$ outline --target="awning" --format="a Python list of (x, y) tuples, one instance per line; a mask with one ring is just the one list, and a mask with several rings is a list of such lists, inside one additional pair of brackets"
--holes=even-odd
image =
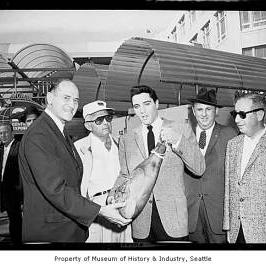
[(219, 51), (180, 44), (136, 37), (125, 41), (118, 49), (112, 58), (106, 83), (106, 90), (105, 95), (107, 101), (115, 101), (126, 102), (130, 101), (129, 90), (132, 86), (139, 84), (146, 84), (152, 86), (156, 91), (161, 103), (166, 104), (184, 104), (188, 103), (187, 99), (195, 96), (196, 92), (199, 87), (215, 88), (218, 92), (218, 103), (227, 106), (233, 106), (233, 97), (235, 89), (242, 89), (266, 91), (266, 60), (260, 58)]

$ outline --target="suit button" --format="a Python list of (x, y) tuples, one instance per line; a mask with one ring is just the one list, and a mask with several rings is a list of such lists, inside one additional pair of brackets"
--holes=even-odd
[(243, 202), (244, 200), (244, 198), (240, 198), (240, 202)]
[(154, 200), (149, 200), (149, 203), (152, 203), (153, 201)]

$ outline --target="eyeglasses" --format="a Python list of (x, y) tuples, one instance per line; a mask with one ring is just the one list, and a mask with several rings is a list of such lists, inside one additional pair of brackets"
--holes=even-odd
[(107, 116), (102, 116), (97, 118), (97, 119), (90, 121), (85, 121), (88, 122), (95, 122), (96, 125), (101, 125), (103, 122), (105, 118), (106, 123), (107, 122), (111, 122), (113, 118), (113, 116), (111, 115), (105, 115)]
[(237, 115), (239, 115), (241, 119), (245, 119), (247, 114), (250, 113), (256, 112), (261, 110), (265, 110), (263, 108), (259, 108), (257, 109), (256, 109), (249, 111), (246, 112), (242, 111), (237, 112), (234, 110), (230, 112), (230, 113), (234, 119), (235, 119)]

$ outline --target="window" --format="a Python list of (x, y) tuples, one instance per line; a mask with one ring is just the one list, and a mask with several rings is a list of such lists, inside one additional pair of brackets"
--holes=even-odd
[(226, 16), (224, 11), (218, 11), (215, 16), (216, 16), (217, 35), (218, 42), (220, 42), (225, 38), (226, 34)]
[(242, 50), (242, 54), (245, 55), (253, 56), (262, 58), (266, 58), (266, 45), (260, 45), (260, 46), (244, 48)]
[(185, 15), (183, 15), (179, 21), (178, 23), (179, 25), (179, 36), (184, 36), (185, 34)]
[(262, 25), (266, 25), (266, 11), (252, 11), (253, 19), (253, 27), (257, 27)]
[(240, 11), (240, 22), (241, 30), (243, 30), (251, 28), (258, 27), (266, 25), (266, 11)]
[(208, 21), (203, 27), (201, 30), (202, 30), (203, 40), (203, 47), (206, 48), (210, 48), (210, 21)]

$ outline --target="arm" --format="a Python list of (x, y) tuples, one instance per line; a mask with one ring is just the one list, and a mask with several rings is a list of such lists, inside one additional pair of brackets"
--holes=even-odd
[(180, 157), (186, 166), (190, 171), (196, 175), (200, 176), (204, 173), (205, 169), (205, 160), (199, 148), (197, 143), (196, 138), (190, 125), (188, 124), (184, 124), (183, 129), (168, 127), (162, 129), (161, 136), (162, 139), (171, 144), (173, 152)]
[(230, 229), (229, 220), (229, 176), (230, 170), (229, 172), (230, 166), (230, 155), (229, 157), (230, 151), (230, 141), (227, 145), (226, 151), (225, 166), (225, 188), (224, 205), (224, 213), (223, 226), (223, 230), (229, 231), (228, 230)]
[[(74, 179), (78, 176), (74, 176), (75, 172), (69, 173), (66, 169), (65, 163), (68, 163), (64, 159), (60, 158), (56, 152), (57, 148), (53, 141), (47, 141), (47, 136), (41, 133), (39, 134), (29, 136), (23, 146), (27, 162), (26, 167), (28, 166), (34, 180), (33, 181), (37, 186), (38, 190), (43, 194), (47, 201), (65, 215), (86, 226), (90, 225), (98, 214), (100, 210), (100, 206), (97, 204), (92, 202), (81, 196), (79, 188), (69, 184), (68, 180), (72, 178)], [(77, 171), (75, 175), (79, 175)], [(72, 177), (67, 176), (72, 174)]]

